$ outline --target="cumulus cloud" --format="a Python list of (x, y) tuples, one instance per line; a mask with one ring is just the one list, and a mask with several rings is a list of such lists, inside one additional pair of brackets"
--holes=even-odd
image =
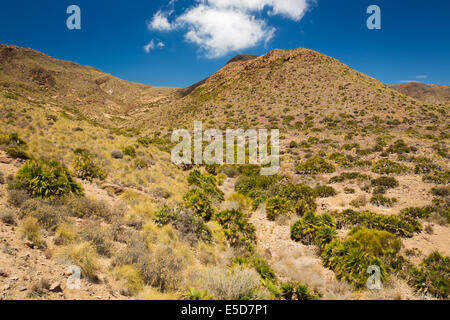
[[(261, 43), (267, 44), (275, 35), (276, 29), (270, 26), (263, 17), (265, 12), (269, 15), (279, 15), (294, 21), (300, 21), (311, 3), (317, 0), (201, 0), (197, 0), (193, 6), (187, 8), (180, 14), (172, 18), (170, 23), (169, 19), (174, 13), (173, 8), (168, 11), (158, 11), (149, 23), (149, 28), (160, 31), (181, 30), (185, 31), (186, 40), (199, 46), (205, 53), (207, 57), (212, 58), (220, 57), (230, 53), (253, 47)], [(175, 1), (171, 0), (168, 6), (173, 7)]]
[(151, 29), (161, 31), (169, 31), (173, 29), (173, 25), (168, 21), (168, 17), (169, 13), (165, 12), (164, 12), (160, 10), (156, 13), (154, 15), (148, 26)]
[(205, 5), (199, 5), (180, 16), (177, 20), (181, 24), (186, 26), (188, 30), (184, 37), (189, 41), (198, 45), (205, 50), (208, 57), (218, 57), (226, 55), (229, 52), (237, 51), (254, 46), (263, 40), (267, 41), (273, 36), (274, 30), (268, 27), (265, 22), (243, 12), (232, 8), (218, 8)]

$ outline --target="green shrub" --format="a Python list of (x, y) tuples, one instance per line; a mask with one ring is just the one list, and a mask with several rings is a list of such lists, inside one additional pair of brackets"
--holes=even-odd
[(205, 193), (210, 196), (220, 201), (224, 201), (224, 193), (218, 188), (216, 179), (213, 175), (207, 174), (203, 175), (199, 170), (193, 170), (189, 175), (187, 180), (190, 185), (193, 185), (201, 189)]
[(374, 187), (381, 187), (385, 189), (396, 188), (399, 186), (399, 182), (393, 177), (389, 177), (383, 176), (376, 179), (371, 180), (371, 185)]
[(296, 168), (296, 173), (306, 175), (311, 174), (328, 173), (332, 173), (336, 170), (334, 166), (326, 161), (326, 160), (320, 157), (316, 157), (307, 160), (303, 163), (299, 164)]
[(401, 216), (377, 214), (367, 211), (343, 210), (345, 211), (333, 213), (333, 215), (336, 221), (336, 225), (340, 228), (344, 226), (357, 226), (380, 230), (384, 230), (403, 237), (412, 237), (415, 232), (420, 232), (422, 229), (422, 225), (416, 219), (405, 216)]
[(446, 223), (450, 223), (450, 212), (447, 207), (441, 207), (433, 205), (422, 207), (411, 207), (400, 210), (400, 217), (405, 217), (413, 219), (425, 219), (429, 218), (433, 216), (439, 216), (445, 219)]
[(308, 197), (308, 196), (301, 199), (297, 202), (295, 206), (296, 214), (301, 217), (305, 214), (310, 211), (314, 212), (317, 208), (317, 204), (314, 198), (312, 197)]
[(436, 187), (431, 189), (431, 194), (438, 197), (446, 197), (450, 195), (450, 187)]
[(218, 171), (220, 167), (218, 164), (210, 164), (212, 165), (207, 165), (205, 166), (205, 170), (210, 174), (214, 176), (216, 176), (218, 173)]
[(335, 163), (341, 167), (349, 168), (353, 167), (353, 158), (347, 155), (340, 153), (334, 153), (329, 156), (329, 159), (335, 162)]
[(125, 155), (132, 157), (130, 158), (135, 158), (137, 154), (135, 148), (132, 146), (128, 146), (126, 147), (122, 147), (121, 150), (124, 154)]
[(185, 300), (194, 301), (201, 301), (214, 300), (214, 298), (210, 295), (209, 294), (207, 290), (204, 291), (189, 287), (188, 290), (188, 291), (184, 296)]
[(356, 193), (355, 189), (347, 187), (344, 188), (344, 193), (347, 194), (354, 194)]
[(274, 197), (267, 200), (266, 211), (267, 218), (272, 221), (274, 221), (278, 216), (288, 214), (292, 212), (292, 207), (289, 201), (286, 199), (282, 197), (278, 196)]
[(390, 208), (394, 206), (394, 204), (398, 202), (399, 201), (395, 198), (387, 198), (382, 195), (375, 195), (377, 196), (373, 196), (370, 200), (370, 203), (379, 207), (383, 207)]
[(365, 251), (377, 257), (381, 257), (393, 254), (397, 254), (400, 250), (402, 246), (401, 239), (397, 236), (389, 232), (381, 230), (370, 229), (357, 227), (352, 230), (348, 235), (348, 240), (354, 240), (359, 242), (364, 250)]
[(9, 147), (5, 149), (5, 152), (11, 157), (15, 159), (20, 159), (27, 160), (31, 159), (31, 156), (25, 151), (19, 148), (15, 147)]
[(61, 196), (67, 194), (73, 193), (77, 195), (83, 195), (83, 188), (74, 180), (71, 172), (60, 163), (54, 160), (45, 160), (37, 161), (33, 160), (25, 163), (19, 170), (11, 186), (14, 189), (25, 190), (35, 197), (47, 197), (52, 198), (56, 196)]
[(374, 164), (372, 168), (372, 172), (380, 174), (400, 174), (405, 173), (408, 169), (409, 168), (405, 166), (387, 159), (383, 159), (378, 161)]
[(253, 259), (253, 264), (256, 270), (263, 280), (267, 280), (274, 281), (276, 280), (275, 272), (274, 271), (264, 259), (258, 258)]
[(417, 163), (414, 169), (414, 173), (417, 174), (428, 174), (433, 172), (439, 170), (439, 166), (435, 165), (432, 161), (426, 158), (420, 158), (416, 160), (418, 162)]
[(402, 154), (409, 153), (411, 152), (411, 148), (402, 140), (396, 140), (393, 145), (389, 146), (389, 147), (387, 150), (387, 152), (392, 154), (393, 153)]
[(243, 247), (252, 250), (254, 245), (256, 241), (256, 233), (255, 228), (248, 220), (244, 213), (236, 210), (226, 210), (216, 214), (215, 218), (221, 225), (230, 244), (235, 247)]
[(86, 154), (82, 154), (75, 157), (73, 162), (73, 166), (75, 171), (75, 175), (79, 178), (84, 180), (91, 181), (94, 179), (98, 179), (103, 180), (106, 178), (106, 172), (95, 164), (90, 155)]
[(329, 181), (330, 184), (339, 183), (341, 183), (348, 180), (356, 180), (361, 181), (370, 179), (370, 176), (356, 172), (345, 172), (338, 176), (332, 177)]
[[(331, 216), (327, 215), (317, 216), (312, 212), (308, 212), (298, 221), (291, 227), (291, 239), (295, 241), (301, 241), (304, 245), (319, 244), (316, 242), (318, 234), (320, 237), (320, 244), (326, 244), (327, 234), (332, 234), (330, 241), (334, 239), (335, 233), (335, 225), (333, 220)], [(323, 228), (329, 228), (329, 230), (324, 230), (318, 231)]]
[(314, 189), (314, 190), (317, 196), (317, 197), (322, 198), (332, 197), (337, 195), (337, 193), (335, 189), (333, 187), (329, 186), (319, 186)]
[(185, 194), (183, 198), (186, 208), (193, 209), (195, 213), (203, 218), (208, 221), (210, 220), (214, 213), (214, 210), (212, 206), (212, 202), (208, 195), (202, 191), (198, 189), (192, 189)]
[(277, 175), (263, 176), (258, 174), (243, 175), (238, 178), (235, 185), (235, 190), (240, 193), (252, 199), (255, 199), (259, 197), (266, 196), (267, 194), (267, 190), (282, 178)]
[(381, 282), (386, 282), (389, 277), (384, 263), (378, 258), (371, 254), (365, 251), (363, 246), (357, 240), (348, 240), (343, 242), (338, 240), (336, 240), (326, 245), (322, 253), (323, 262), (325, 266), (333, 270), (339, 280), (345, 280), (352, 284), (356, 288), (361, 289), (366, 287), (369, 276), (366, 272), (370, 266), (378, 266), (380, 269)]
[(148, 147), (152, 142), (150, 138), (146, 137), (141, 137), (137, 140), (137, 144), (138, 143), (143, 146), (146, 147)]
[(434, 171), (431, 173), (423, 177), (423, 181), (427, 183), (442, 184), (446, 184), (450, 183), (450, 170), (449, 172), (448, 170), (444, 172)]
[(439, 298), (448, 299), (450, 296), (450, 258), (446, 256), (442, 256), (439, 252), (434, 252), (424, 260), (420, 267), (421, 268), (412, 268), (410, 275), (411, 278), (409, 282), (418, 292), (429, 293)]
[(318, 300), (319, 298), (311, 293), (311, 291), (309, 287), (305, 285), (288, 282), (283, 284), (282, 284), (280, 288), (281, 295), (284, 300), (304, 300), (302, 301), (311, 300)]

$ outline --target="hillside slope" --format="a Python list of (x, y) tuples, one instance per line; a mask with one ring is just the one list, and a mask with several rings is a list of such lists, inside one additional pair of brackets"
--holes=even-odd
[(421, 83), (413, 82), (409, 83), (400, 84), (394, 85), (388, 85), (393, 89), (403, 93), (417, 99), (428, 103), (439, 104), (450, 104), (450, 86), (440, 86), (431, 84), (429, 85)]
[(411, 121), (418, 121), (422, 124), (430, 123), (423, 112), (430, 107), (410, 97), (396, 91), (376, 80), (356, 71), (332, 58), (311, 50), (301, 48), (287, 51), (275, 50), (265, 55), (248, 60), (237, 59), (197, 85), (186, 94), (180, 96), (177, 91), (167, 99), (144, 109), (136, 109), (128, 123), (158, 128), (171, 128), (175, 126), (184, 126), (191, 127), (194, 120), (204, 120), (205, 126), (223, 128), (265, 126), (290, 131), (302, 128), (320, 128), (329, 127), (333, 130), (340, 117), (344, 122), (351, 120), (355, 126), (361, 129), (393, 121), (401, 123), (400, 127), (405, 128), (409, 127)]
[(124, 116), (134, 108), (154, 102), (164, 97), (176, 88), (159, 88), (125, 81), (104, 73), (92, 67), (82, 66), (75, 63), (55, 59), (34, 50), (0, 44), (0, 91), (8, 92), (11, 96), (19, 95), (42, 104), (59, 107), (70, 112), (80, 113), (89, 119), (108, 124), (114, 123), (116, 117)]

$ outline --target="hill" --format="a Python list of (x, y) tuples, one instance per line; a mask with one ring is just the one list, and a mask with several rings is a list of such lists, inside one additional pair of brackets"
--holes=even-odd
[(429, 85), (421, 83), (413, 82), (395, 85), (388, 85), (393, 89), (403, 93), (419, 100), (423, 101), (427, 103), (440, 104), (450, 104), (450, 86), (440, 86), (431, 84)]
[(147, 108), (137, 109), (131, 113), (132, 119), (124, 124), (129, 125), (147, 126), (164, 129), (180, 126), (191, 126), (194, 120), (202, 120), (210, 127), (224, 128), (262, 126), (276, 128), (286, 131), (298, 130), (299, 128), (345, 130), (338, 122), (351, 124), (351, 130), (365, 130), (369, 127), (389, 127), (391, 123), (397, 123), (397, 128), (409, 129), (412, 121), (419, 122), (423, 125), (432, 124), (434, 119), (425, 117), (423, 109), (428, 109), (438, 117), (443, 117), (440, 112), (413, 98), (400, 93), (374, 79), (356, 71), (334, 59), (311, 50), (301, 48), (287, 51), (275, 50), (263, 56), (250, 59), (240, 59), (228, 64), (211, 76), (180, 94), (180, 90)]
[(125, 81), (104, 73), (92, 67), (82, 66), (75, 63), (55, 59), (34, 50), (0, 44), (0, 91), (7, 92), (12, 96), (18, 95), (41, 104), (63, 109), (68, 112), (81, 114), (91, 120), (109, 124), (114, 123), (116, 117), (121, 117), (136, 107), (152, 103), (162, 99), (176, 88), (159, 88)]

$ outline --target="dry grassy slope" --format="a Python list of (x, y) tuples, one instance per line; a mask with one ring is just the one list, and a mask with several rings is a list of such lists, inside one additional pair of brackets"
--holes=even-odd
[[(99, 184), (112, 184), (124, 188), (131, 188), (150, 195), (154, 198), (161, 199), (168, 193), (173, 200), (180, 200), (187, 187), (185, 174), (176, 166), (172, 162), (169, 154), (161, 151), (154, 146), (144, 147), (137, 143), (137, 138), (117, 135), (107, 129), (92, 125), (89, 121), (76, 119), (65, 116), (56, 108), (51, 108), (28, 102), (21, 99), (15, 100), (0, 96), (0, 136), (6, 136), (14, 132), (18, 133), (28, 144), (27, 152), (35, 158), (50, 158), (58, 160), (71, 168), (75, 157), (74, 151), (78, 148), (87, 149), (92, 153), (94, 162), (108, 173), (105, 182), (98, 181)], [(136, 151), (136, 158), (126, 156), (122, 159), (112, 159), (111, 151), (132, 145)], [(136, 161), (141, 161), (147, 164), (147, 168), (139, 169)], [(0, 146), (1, 150), (6, 146)]]
[(0, 91), (21, 95), (44, 104), (55, 106), (82, 113), (86, 117), (104, 123), (110, 124), (114, 122), (116, 117), (124, 116), (134, 108), (152, 103), (172, 92), (176, 88), (159, 88), (125, 81), (104, 73), (94, 68), (86, 66), (81, 66), (75, 63), (55, 59), (34, 50), (0, 44)]
[(390, 87), (396, 90), (412, 97), (423, 101), (428, 103), (441, 104), (450, 104), (450, 86), (440, 86), (431, 84), (429, 85), (421, 83), (411, 82), (407, 83), (395, 85), (390, 85)]
[[(378, 81), (354, 70), (340, 62), (332, 58), (311, 50), (301, 48), (287, 51), (275, 50), (263, 56), (248, 60), (239, 60), (228, 64), (212, 76), (205, 80), (186, 96), (182, 96), (177, 92), (164, 102), (134, 113), (140, 125), (161, 128), (180, 126), (192, 126), (193, 120), (202, 120), (212, 127), (259, 127), (265, 125), (290, 130), (297, 121), (304, 123), (311, 118), (317, 128), (323, 127), (322, 121), (328, 118), (335, 119), (337, 115), (345, 113), (353, 117), (362, 126), (372, 123), (372, 118), (377, 115), (383, 120), (389, 119), (403, 121), (404, 117), (411, 117), (423, 124), (427, 123), (427, 119), (423, 117), (422, 103), (412, 98), (392, 89)], [(290, 125), (283, 126), (283, 120), (288, 117)]]

